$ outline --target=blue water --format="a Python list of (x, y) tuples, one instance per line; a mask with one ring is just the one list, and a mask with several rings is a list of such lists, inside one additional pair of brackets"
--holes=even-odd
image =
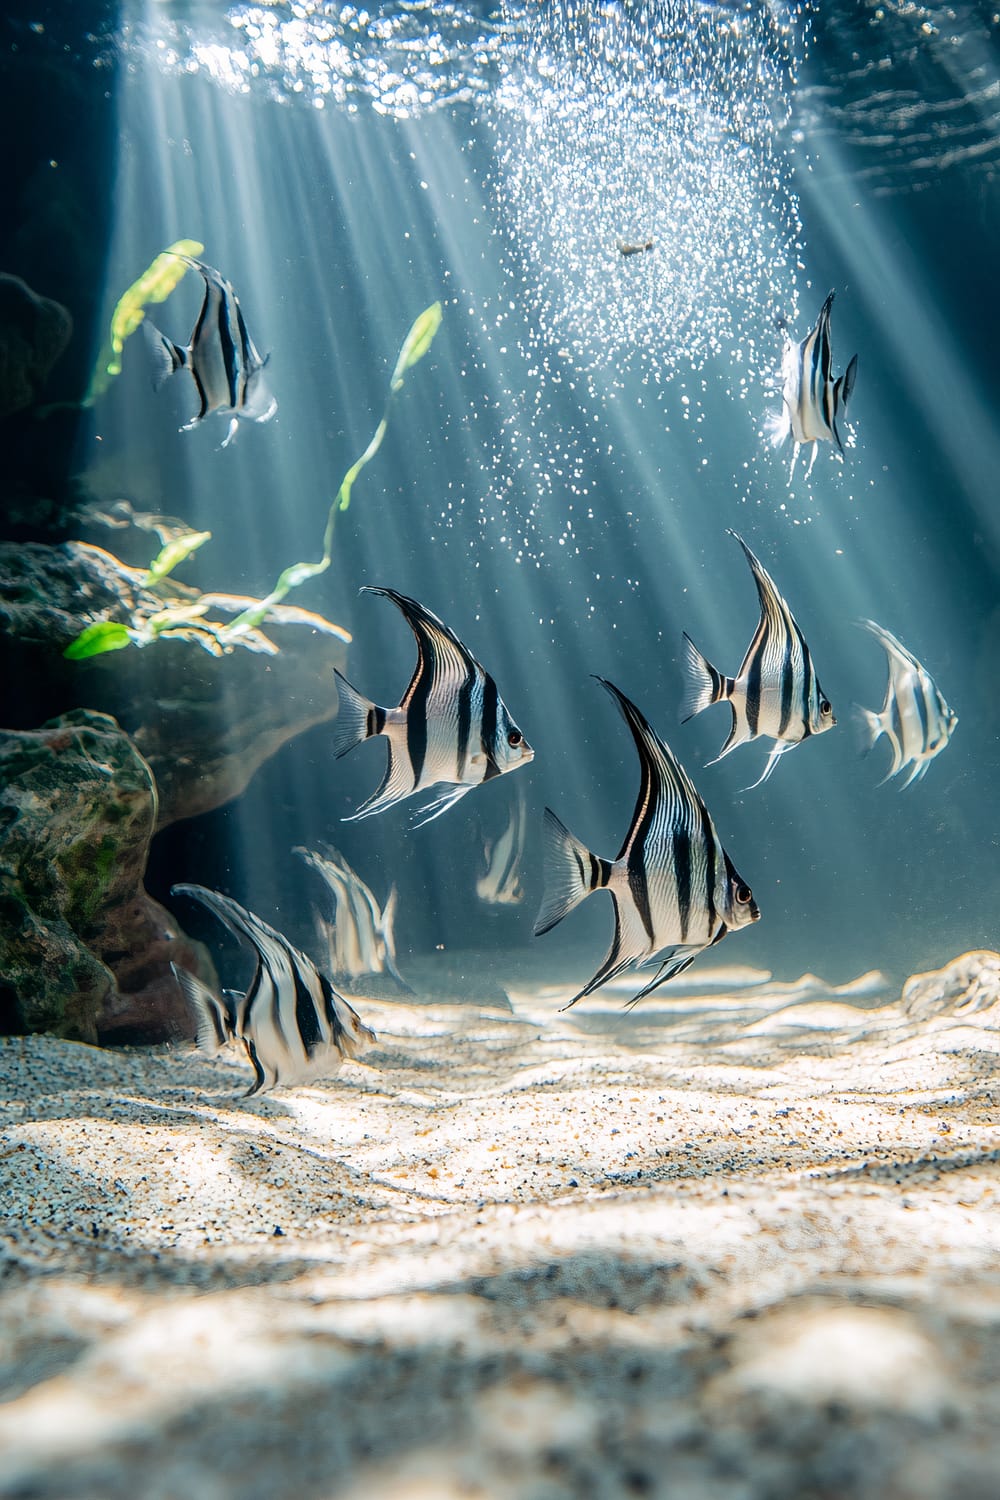
[[(139, 338), (126, 348), (123, 372), (96, 409), (87, 466), (95, 491), (182, 518), (214, 539), (179, 571), (194, 586), (263, 596), (286, 564), (319, 555), (329, 500), (378, 423), (396, 350), (417, 313), (441, 299), (443, 327), (395, 405), (386, 439), (337, 526), (332, 569), (290, 599), (351, 629), (348, 676), (379, 703), (397, 704), (413, 663), (413, 639), (393, 607), (357, 591), (369, 582), (411, 593), (448, 621), (489, 669), (537, 755), (522, 779), (531, 811), (522, 905), (488, 912), (474, 895), (483, 836), (500, 832), (517, 785), (505, 778), (477, 790), (432, 826), (410, 832), (407, 805), (359, 825), (342, 823), (382, 778), (381, 745), (334, 762), (323, 725), (283, 747), (235, 803), (158, 836), (147, 883), (163, 901), (176, 880), (221, 888), (307, 944), (311, 886), (291, 847), (332, 841), (377, 891), (399, 884), (398, 955), (482, 951), (480, 972), (534, 947), (542, 974), (558, 959), (570, 981), (589, 978), (610, 938), (610, 903), (599, 895), (543, 941), (530, 936), (541, 888), (541, 811), (547, 804), (598, 853), (613, 857), (627, 828), (639, 778), (630, 738), (590, 674), (608, 676), (636, 701), (688, 768), (763, 912), (759, 925), (727, 938), (718, 960), (842, 980), (875, 966), (897, 976), (940, 964), (967, 947), (998, 947), (997, 655), (1000, 649), (995, 257), (1000, 221), (997, 21), (988, 7), (771, 7), (747, 5), (546, 5), (527, 8), (250, 6), (122, 7), (114, 50), (116, 130), (104, 309), (172, 239), (193, 235), (236, 287), (280, 404), (277, 418), (221, 450), (222, 420), (180, 434), (194, 406), (186, 378), (155, 396)], [(758, 618), (752, 580), (727, 527), (744, 534), (791, 603), (840, 720), (835, 732), (793, 750), (755, 791), (767, 749), (759, 742), (706, 769), (729, 728), (723, 707), (680, 726), (682, 629), (724, 670), (735, 673)], [(845, 462), (823, 447), (809, 478), (762, 435), (782, 349), (773, 314), (783, 311), (801, 338), (833, 286), (835, 372), (860, 355)], [(850, 705), (882, 706), (884, 655), (853, 623), (869, 615), (897, 633), (928, 667), (961, 720), (952, 743), (909, 791), (878, 785), (889, 765), (886, 747), (859, 755)], [(156, 316), (174, 339), (188, 337), (201, 291), (190, 276)], [(623, 259), (616, 246), (650, 234), (654, 250)]]

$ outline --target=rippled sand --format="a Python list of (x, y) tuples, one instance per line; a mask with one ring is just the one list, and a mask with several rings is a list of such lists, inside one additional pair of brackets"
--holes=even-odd
[[(349, 1063), (327, 1084), (240, 1101), (249, 1070), (178, 1051), (112, 1053), (38, 1037), (1, 1043), (0, 1496), (28, 1498), (373, 1500), (668, 1495), (674, 1500), (936, 1497), (995, 1500), (1000, 1482), (999, 1004), (950, 1004), (916, 1021), (874, 975), (834, 991), (812, 976), (781, 986), (750, 970), (721, 970), (623, 1015), (620, 991), (559, 1014), (571, 988), (505, 985), (484, 1001), (356, 1001), (381, 1038), (370, 1067)], [(483, 993), (475, 961), (465, 989)]]

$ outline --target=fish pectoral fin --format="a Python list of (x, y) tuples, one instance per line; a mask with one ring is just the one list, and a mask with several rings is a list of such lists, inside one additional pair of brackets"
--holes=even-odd
[(419, 828), (435, 820), (456, 803), (472, 789), (471, 784), (461, 784), (454, 786), (450, 786), (448, 790), (434, 798), (417, 811), (411, 823), (413, 829)]

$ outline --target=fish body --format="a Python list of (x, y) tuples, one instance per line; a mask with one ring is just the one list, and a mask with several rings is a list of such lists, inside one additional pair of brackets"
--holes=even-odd
[(317, 929), (328, 951), (332, 976), (355, 979), (387, 972), (404, 988), (409, 989), (396, 967), (394, 923), (398, 899), (397, 888), (393, 884), (384, 907), (380, 906), (374, 894), (338, 851), (329, 848), (325, 855), (299, 847), (294, 850), (324, 881), (333, 904), (333, 920), (318, 914)]
[(641, 784), (631, 823), (617, 858), (611, 862), (592, 853), (570, 833), (550, 809), (546, 809), (546, 893), (535, 924), (536, 936), (548, 931), (592, 891), (608, 889), (614, 905), (615, 929), (612, 945), (596, 974), (568, 1003), (569, 1007), (632, 965), (659, 964), (655, 978), (633, 997), (632, 1005), (687, 968), (700, 951), (720, 941), (728, 933), (758, 920), (760, 913), (751, 893), (721, 844), (707, 808), (671, 749), (659, 738), (637, 707), (609, 681), (597, 678), (617, 702), (632, 735), (640, 760)]
[(188, 346), (177, 345), (150, 323), (149, 328), (158, 365), (157, 388), (172, 374), (185, 368), (192, 376), (201, 403), (198, 413), (180, 430), (188, 432), (214, 411), (230, 417), (229, 431), (222, 447), (228, 446), (235, 436), (240, 421), (266, 422), (277, 412), (277, 402), (266, 383), (265, 369), (269, 356), (262, 358), (247, 330), (242, 310), (231, 283), (216, 269), (199, 260), (183, 255), (177, 257), (201, 274), (206, 286), (203, 301)]
[(193, 976), (175, 966), (174, 972), (197, 1020), (197, 1047), (212, 1056), (231, 1040), (241, 1043), (256, 1075), (246, 1097), (275, 1086), (308, 1082), (335, 1073), (345, 1057), (354, 1058), (377, 1038), (310, 959), (264, 921), (227, 896), (196, 885), (183, 884), (172, 887), (172, 895), (187, 895), (207, 906), (255, 957), (255, 972), (245, 994), (225, 990), (220, 998)]
[(825, 732), (837, 723), (830, 703), (820, 685), (806, 641), (789, 607), (755, 554), (734, 530), (727, 531), (740, 544), (753, 574), (760, 605), (760, 618), (737, 677), (725, 677), (706, 659), (685, 632), (687, 687), (682, 709), (683, 723), (716, 702), (728, 702), (732, 712), (732, 728), (715, 764), (738, 746), (764, 735), (776, 742), (756, 787), (769, 777), (782, 754), (809, 737)]
[(333, 726), (333, 752), (338, 758), (366, 739), (381, 735), (388, 741), (388, 767), (379, 788), (346, 822), (374, 815), (413, 795), (443, 784), (447, 789), (420, 809), (415, 827), (433, 821), (474, 787), (528, 763), (534, 754), (500, 696), (495, 682), (449, 627), (418, 602), (387, 588), (366, 587), (361, 591), (388, 597), (401, 611), (414, 634), (418, 650), (417, 663), (400, 706), (383, 709), (364, 697), (337, 671), (339, 710)]
[(621, 256), (627, 258), (650, 251), (654, 248), (654, 242), (651, 238), (645, 241), (636, 243), (619, 242), (618, 249)]
[(793, 341), (783, 318), (777, 320), (785, 335), (781, 369), (782, 411), (770, 423), (772, 443), (777, 447), (791, 434), (795, 445), (814, 444), (809, 469), (815, 460), (820, 441), (830, 442), (842, 459), (844, 451), (837, 420), (844, 414), (856, 380), (858, 360), (856, 354), (851, 360), (845, 373), (835, 380), (832, 375), (831, 311), (835, 294), (832, 290), (823, 305), (814, 327), (802, 342)]
[(526, 802), (522, 791), (512, 803), (507, 824), (500, 836), (486, 845), (484, 852), (485, 867), (476, 884), (477, 897), (492, 907), (518, 904), (523, 900), (524, 892), (521, 877), (521, 864), (526, 832)]
[(932, 761), (948, 744), (958, 722), (957, 716), (949, 706), (929, 673), (892, 633), (872, 620), (859, 622), (880, 641), (887, 654), (889, 675), (882, 710), (878, 713), (865, 709), (860, 710), (871, 749), (882, 735), (888, 740), (892, 753), (892, 763), (884, 781), (890, 780), (909, 766), (909, 773), (900, 784), (901, 789), (921, 779)]

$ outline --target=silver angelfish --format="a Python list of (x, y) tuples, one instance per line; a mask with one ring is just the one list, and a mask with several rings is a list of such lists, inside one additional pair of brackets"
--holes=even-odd
[(958, 723), (957, 716), (947, 703), (930, 674), (890, 631), (869, 619), (859, 623), (879, 640), (887, 654), (889, 675), (882, 709), (879, 713), (863, 708), (859, 709), (870, 749), (884, 734), (892, 750), (892, 763), (882, 785), (910, 766), (909, 774), (900, 784), (900, 790), (923, 778), (931, 761), (947, 746)]
[(568, 1008), (632, 965), (659, 964), (655, 977), (631, 999), (631, 1006), (686, 969), (696, 956), (730, 932), (760, 919), (757, 903), (722, 846), (706, 806), (671, 750), (656, 734), (637, 707), (608, 680), (597, 678), (618, 704), (635, 743), (641, 767), (640, 790), (626, 837), (614, 862), (595, 855), (575, 838), (548, 807), (545, 811), (546, 851), (546, 892), (534, 929), (537, 936), (548, 931), (592, 892), (607, 888), (614, 904), (615, 928), (612, 945), (596, 974), (563, 1008)]
[(366, 739), (381, 735), (388, 741), (388, 764), (381, 785), (346, 822), (374, 815), (411, 796), (441, 784), (449, 788), (418, 810), (417, 828), (437, 818), (477, 785), (528, 764), (534, 754), (500, 696), (495, 682), (448, 626), (418, 602), (391, 589), (367, 586), (360, 591), (383, 596), (395, 603), (412, 629), (418, 648), (417, 663), (401, 704), (395, 708), (382, 708), (365, 698), (335, 669), (340, 707), (333, 725), (333, 752), (338, 758)]
[(521, 864), (526, 834), (527, 806), (523, 790), (519, 790), (511, 804), (507, 823), (502, 833), (495, 840), (487, 841), (484, 847), (484, 868), (476, 883), (476, 892), (480, 900), (491, 907), (519, 904), (523, 900), (524, 892), (521, 876)]
[(821, 441), (831, 442), (842, 459), (844, 451), (837, 420), (844, 414), (855, 384), (858, 364), (857, 354), (852, 358), (845, 373), (835, 380), (832, 375), (831, 311), (835, 294), (832, 290), (825, 301), (813, 328), (804, 340), (797, 342), (792, 339), (786, 320), (780, 314), (775, 321), (785, 335), (781, 369), (782, 410), (768, 421), (768, 431), (772, 442), (777, 448), (791, 433), (797, 457), (799, 446), (814, 444), (806, 477), (811, 471)]
[(736, 678), (725, 677), (702, 654), (685, 631), (687, 682), (682, 709), (682, 723), (717, 702), (728, 702), (732, 712), (732, 729), (713, 765), (738, 746), (764, 735), (776, 741), (760, 778), (748, 790), (769, 778), (781, 755), (807, 738), (826, 732), (837, 723), (830, 703), (820, 685), (806, 641), (789, 607), (765, 569), (743, 539), (731, 528), (727, 533), (740, 544), (753, 573), (761, 610), (758, 625)]
[(336, 1073), (344, 1058), (355, 1058), (378, 1038), (306, 955), (292, 945), (284, 936), (230, 897), (194, 884), (173, 885), (172, 895), (187, 895), (207, 906), (255, 957), (255, 971), (245, 995), (225, 989), (220, 998), (192, 974), (173, 965), (174, 973), (197, 1020), (196, 1046), (208, 1056), (214, 1056), (231, 1041), (241, 1043), (256, 1075), (246, 1097), (278, 1085), (302, 1084)]
[(323, 880), (332, 903), (332, 920), (317, 911), (317, 932), (327, 950), (332, 977), (353, 980), (388, 972), (402, 988), (409, 990), (396, 965), (394, 923), (398, 900), (397, 887), (393, 884), (383, 908), (372, 891), (337, 850), (327, 847), (324, 854), (298, 846), (294, 850)]
[(214, 411), (231, 417), (224, 448), (234, 440), (240, 421), (267, 422), (277, 411), (277, 401), (269, 389), (264, 372), (269, 356), (262, 358), (248, 332), (238, 299), (230, 282), (216, 268), (186, 256), (177, 257), (201, 274), (205, 284), (204, 298), (188, 346), (177, 345), (147, 320), (149, 333), (159, 369), (154, 383), (157, 390), (175, 372), (184, 368), (190, 372), (200, 399), (199, 411), (180, 431), (190, 431)]

